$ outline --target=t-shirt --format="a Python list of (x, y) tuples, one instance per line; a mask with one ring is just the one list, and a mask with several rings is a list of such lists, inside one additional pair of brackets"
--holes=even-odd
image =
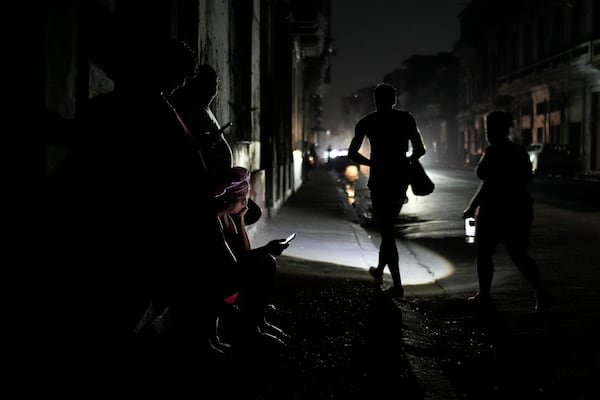
[(370, 141), (370, 157), (371, 163), (368, 186), (372, 190), (388, 190), (399, 182), (408, 183), (407, 169), (409, 164), (407, 156), (409, 145), (415, 148), (424, 149), (423, 140), (413, 117), (409, 112), (393, 109), (388, 110), (379, 110), (368, 114), (356, 123), (355, 131), (365, 135)]

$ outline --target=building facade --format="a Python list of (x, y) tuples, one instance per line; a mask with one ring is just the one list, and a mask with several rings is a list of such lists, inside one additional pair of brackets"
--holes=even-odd
[(584, 174), (600, 174), (599, 109), (598, 98), (600, 87), (599, 53), (600, 47), (600, 4), (594, 0), (518, 1), (487, 1), (475, 0), (465, 7), (460, 16), (460, 38), (454, 51), (460, 61), (458, 129), (464, 143), (465, 162), (476, 162), (486, 146), (484, 120), (486, 114), (496, 108), (503, 108), (512, 112), (515, 120), (514, 136), (516, 141), (526, 146), (534, 142), (562, 144), (570, 147), (580, 161), (580, 172)]

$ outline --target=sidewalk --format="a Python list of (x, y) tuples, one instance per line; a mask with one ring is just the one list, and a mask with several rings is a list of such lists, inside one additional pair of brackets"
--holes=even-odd
[(309, 179), (305, 181), (301, 187), (282, 207), (271, 219), (265, 218), (258, 230), (249, 232), (253, 247), (260, 246), (273, 239), (284, 238), (294, 231), (298, 234), (283, 255), (306, 260), (338, 264), (366, 271), (369, 266), (377, 263), (378, 251), (368, 234), (358, 223), (354, 210), (347, 200), (342, 183), (336, 181), (336, 174), (323, 168), (310, 171)]

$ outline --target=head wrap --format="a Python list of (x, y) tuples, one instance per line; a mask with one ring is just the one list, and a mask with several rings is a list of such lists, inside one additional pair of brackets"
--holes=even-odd
[(250, 173), (246, 168), (240, 167), (232, 167), (218, 178), (217, 179), (214, 192), (214, 198), (223, 199), (228, 199), (247, 195), (250, 189)]

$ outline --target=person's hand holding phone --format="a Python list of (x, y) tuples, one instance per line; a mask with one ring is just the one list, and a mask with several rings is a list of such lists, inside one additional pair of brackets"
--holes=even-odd
[(282, 252), (289, 247), (290, 242), (295, 238), (296, 234), (297, 233), (293, 233), (284, 239), (279, 239), (270, 241), (266, 246), (267, 252), (272, 255), (281, 255)]

